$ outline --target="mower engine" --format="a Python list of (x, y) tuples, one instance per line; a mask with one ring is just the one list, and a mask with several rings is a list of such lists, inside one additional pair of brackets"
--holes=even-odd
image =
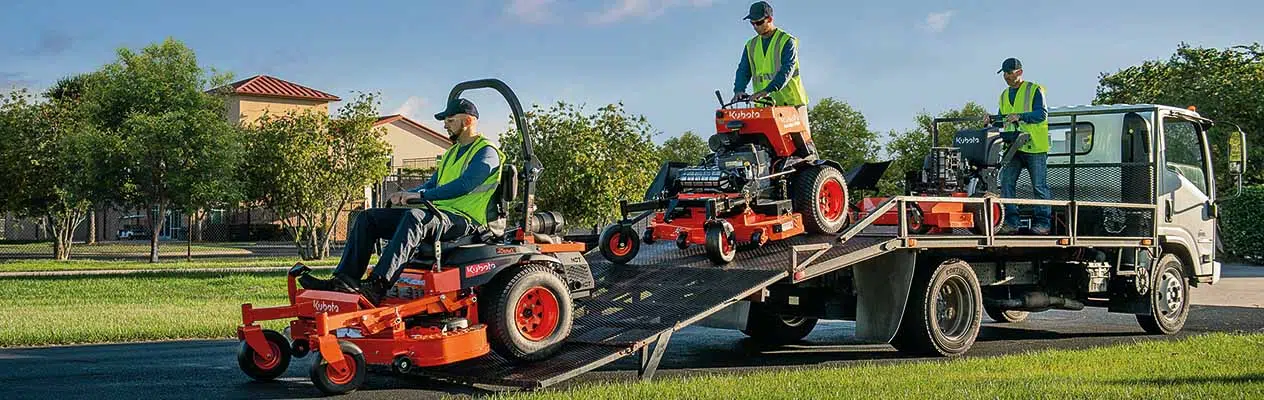
[[(753, 197), (766, 188), (768, 179), (760, 179), (770, 175), (772, 170), (771, 151), (765, 147), (747, 144), (736, 149), (721, 148), (720, 152), (709, 155), (703, 165), (682, 168), (676, 178), (674, 187), (678, 193), (739, 193), (746, 197)], [(715, 142), (722, 135), (716, 135), (711, 141)]]

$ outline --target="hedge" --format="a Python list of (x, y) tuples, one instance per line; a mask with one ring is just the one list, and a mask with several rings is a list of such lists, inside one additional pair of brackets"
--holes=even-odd
[(1264, 258), (1264, 229), (1261, 229), (1261, 224), (1264, 220), (1264, 185), (1244, 187), (1241, 195), (1235, 198), (1222, 203), (1218, 236), (1222, 243), (1225, 254), (1245, 260), (1258, 261)]

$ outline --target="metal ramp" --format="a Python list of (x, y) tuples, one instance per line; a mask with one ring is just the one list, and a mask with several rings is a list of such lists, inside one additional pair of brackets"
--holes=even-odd
[[(834, 235), (806, 235), (738, 252), (734, 261), (724, 266), (712, 265), (700, 245), (681, 250), (668, 241), (643, 246), (637, 258), (627, 265), (616, 265), (606, 261), (595, 249), (586, 255), (597, 282), (591, 296), (577, 301), (576, 315), (570, 338), (557, 355), (539, 362), (515, 364), (493, 353), (479, 358), (444, 366), (416, 370), (412, 373), (430, 378), (464, 384), (526, 389), (543, 388), (574, 377), (638, 352), (641, 359), (639, 375), (646, 380), (653, 376), (672, 333), (744, 299), (789, 276), (793, 265), (803, 265), (793, 250), (794, 246), (810, 246), (837, 243)], [(890, 240), (890, 235), (858, 236), (841, 246), (833, 245), (820, 259), (832, 259), (852, 251), (876, 247)]]

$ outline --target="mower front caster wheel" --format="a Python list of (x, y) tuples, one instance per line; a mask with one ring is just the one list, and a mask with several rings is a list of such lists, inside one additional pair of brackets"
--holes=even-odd
[(640, 241), (634, 229), (630, 226), (616, 223), (609, 226), (603, 231), (599, 238), (599, 245), (600, 251), (605, 258), (610, 261), (617, 264), (624, 264), (632, 260), (636, 256), (639, 251)]
[(720, 222), (708, 224), (705, 228), (705, 249), (707, 254), (711, 261), (717, 264), (725, 264), (730, 262), (734, 259), (736, 251), (736, 245), (734, 229), (731, 224), (726, 221), (720, 221)]
[(258, 353), (243, 340), (239, 349), (238, 356), (239, 367), (247, 375), (253, 379), (260, 381), (270, 381), (284, 373), (291, 361), (291, 346), (287, 339), (280, 333), (272, 330), (263, 330), (262, 332), (273, 356), (269, 358)]
[(359, 388), (363, 383), (366, 377), (366, 360), (361, 349), (353, 343), (339, 340), (339, 347), (347, 367), (345, 371), (339, 371), (322, 356), (317, 362), (313, 363), (310, 375), (313, 384), (322, 392), (326, 394), (342, 394), (349, 393)]

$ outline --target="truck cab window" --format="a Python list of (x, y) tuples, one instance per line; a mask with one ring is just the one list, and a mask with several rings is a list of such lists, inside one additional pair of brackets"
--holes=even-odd
[(1164, 121), (1164, 129), (1166, 160), (1166, 173), (1180, 175), (1190, 182), (1199, 190), (1204, 193), (1208, 193), (1208, 182), (1204, 168), (1204, 162), (1199, 129), (1193, 122), (1167, 117)]

